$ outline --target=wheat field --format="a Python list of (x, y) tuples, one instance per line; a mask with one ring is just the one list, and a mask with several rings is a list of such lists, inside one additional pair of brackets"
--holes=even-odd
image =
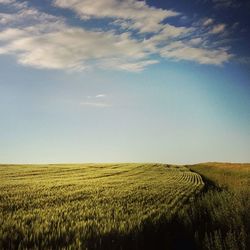
[(170, 220), (175, 213), (180, 210), (186, 202), (192, 200), (204, 185), (201, 176), (182, 166), (173, 166), (161, 164), (95, 164), (67, 165), (0, 165), (0, 205), (1, 209), (0, 220), (0, 249), (85, 249), (112, 248), (117, 243), (117, 248), (122, 249), (119, 244), (120, 240), (130, 235), (135, 242), (140, 238), (141, 233), (148, 225), (152, 228), (160, 222)]

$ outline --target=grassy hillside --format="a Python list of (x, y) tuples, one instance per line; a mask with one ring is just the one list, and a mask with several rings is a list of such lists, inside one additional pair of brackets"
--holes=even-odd
[(138, 249), (153, 248), (148, 244), (158, 244), (165, 248), (170, 245), (173, 238), (172, 232), (176, 225), (172, 224), (174, 216), (183, 209), (185, 203), (190, 202), (196, 194), (200, 192), (204, 184), (200, 176), (188, 170), (188, 168), (156, 164), (87, 164), (83, 165), (4, 165), (0, 166), (0, 206), (1, 210), (0, 219), (0, 249), (23, 249), (27, 248), (36, 249), (58, 249), (62, 248), (83, 249)]
[(190, 232), (195, 236), (193, 240), (198, 249), (215, 250), (215, 249), (222, 250), (245, 250), (250, 249), (250, 168), (250, 164), (211, 163), (206, 163), (188, 166), (191, 170), (200, 174), (205, 182), (206, 186), (202, 195), (198, 197), (192, 205), (186, 210), (179, 211), (179, 219), (184, 224), (184, 228), (189, 228)]
[(246, 189), (248, 190), (250, 186), (250, 164), (222, 163), (202, 163), (204, 164), (200, 164), (189, 166), (190, 169), (200, 174), (214, 182), (214, 184), (221, 188), (222, 188), (236, 192), (243, 191)]
[(245, 250), (250, 249), (250, 193), (249, 189), (250, 179), (250, 164), (210, 163), (188, 166), (173, 166), (161, 164), (99, 164), (65, 165), (0, 165), (0, 249), (130, 249), (168, 249)]

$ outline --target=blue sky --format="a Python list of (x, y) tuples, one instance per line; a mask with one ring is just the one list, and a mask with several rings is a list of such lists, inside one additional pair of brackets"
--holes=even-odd
[(248, 14), (250, 10), (249, 1), (223, 0), (172, 1), (100, 0), (78, 0), (30, 1), (0, 0), (0, 140), (0, 163), (106, 162), (141, 162), (192, 163), (210, 161), (250, 162), (250, 54), (249, 50), (250, 38)]

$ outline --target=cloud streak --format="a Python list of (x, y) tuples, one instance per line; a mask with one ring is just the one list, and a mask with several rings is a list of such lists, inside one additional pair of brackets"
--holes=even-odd
[(225, 50), (221, 49), (217, 49), (211, 50), (201, 48), (191, 47), (190, 45), (186, 44), (181, 41), (177, 41), (170, 44), (162, 48), (161, 52), (160, 52), (162, 56), (167, 58), (171, 58), (177, 61), (184, 60), (191, 61), (195, 61), (201, 64), (221, 65), (224, 62), (229, 60), (229, 59), (233, 56), (228, 54)]
[(87, 96), (87, 101), (80, 102), (81, 107), (82, 106), (86, 106), (100, 108), (105, 108), (112, 107), (112, 104), (108, 102), (107, 101), (107, 95), (105, 94), (97, 94), (99, 95), (91, 96)]
[(55, 6), (63, 8), (67, 8), (72, 10), (76, 12), (82, 19), (99, 18), (110, 18), (124, 20), (131, 20), (129, 28), (137, 29), (141, 32), (154, 32), (159, 31), (162, 27), (161, 23), (164, 19), (175, 16), (180, 14), (176, 12), (171, 10), (164, 10), (159, 8), (151, 7), (143, 1), (131, 0), (122, 1), (116, 0), (104, 0), (100, 1), (84, 0), (55, 0), (54, 2)]
[(226, 25), (224, 24), (217, 24), (219, 25), (215, 25), (210, 32), (212, 34), (216, 34), (223, 33), (225, 31)]
[[(104, 64), (107, 59), (117, 58), (117, 57), (125, 63), (130, 60), (132, 64), (142, 59), (146, 60), (147, 53), (140, 46), (139, 42), (130, 38), (129, 34), (125, 33), (121, 35), (117, 35), (111, 32), (94, 32), (82, 29), (69, 27), (65, 27), (65, 29), (53, 32), (37, 35), (32, 32), (27, 31), (23, 33), (18, 30), (7, 30), (2, 36), (5, 41), (9, 38), (10, 42), (3, 48), (5, 53), (16, 54), (18, 62), (25, 65), (29, 65), (38, 68), (64, 69), (75, 70), (82, 70), (87, 67), (91, 62), (98, 61), (98, 64)], [(118, 68), (122, 65), (113, 64), (112, 68)]]
[(100, 108), (105, 108), (112, 107), (112, 105), (107, 103), (97, 102), (81, 102), (80, 105), (82, 106), (86, 106)]
[(241, 6), (241, 2), (236, 0), (212, 0), (214, 4), (215, 8), (237, 8)]
[(212, 18), (206, 18), (203, 22), (204, 27), (205, 26), (208, 26), (212, 24), (214, 21)]
[[(171, 10), (165, 10), (147, 5), (145, 1), (128, 0), (124, 1), (112, 0), (93, 1), (87, 0), (54, 0), (54, 5), (60, 8), (67, 8), (73, 11), (82, 19), (83, 25), (79, 26), (68, 25), (67, 18), (39, 11), (26, 2), (21, 3), (14, 0), (0, 0), (0, 3), (12, 10), (8, 12), (0, 12), (0, 54), (12, 54), (20, 64), (37, 68), (76, 71), (81, 71), (95, 67), (104, 69), (119, 70), (134, 72), (140, 72), (151, 65), (159, 63), (164, 59), (177, 61), (184, 60), (192, 61), (201, 64), (221, 65), (230, 60), (232, 55), (227, 47), (217, 47), (211, 42), (211, 38), (224, 32), (227, 27), (223, 24), (215, 24), (212, 18), (203, 19), (199, 25), (189, 27), (170, 24), (166, 21), (172, 17), (181, 17), (181, 14)], [(104, 19), (109, 25), (104, 29), (85, 28), (84, 24), (85, 19)]]

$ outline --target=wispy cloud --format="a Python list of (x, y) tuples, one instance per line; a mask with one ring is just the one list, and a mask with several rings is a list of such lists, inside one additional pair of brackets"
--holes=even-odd
[(213, 24), (214, 20), (211, 18), (206, 18), (205, 20), (204, 18), (203, 25), (206, 26)]
[(11, 0), (0, 0), (0, 4), (9, 4), (15, 1)]
[(90, 96), (92, 95), (87, 96), (85, 101), (80, 102), (80, 105), (83, 106), (87, 106), (99, 108), (103, 108), (112, 107), (112, 105), (108, 99), (108, 96), (105, 94), (97, 94), (97, 95)]
[(212, 0), (214, 4), (214, 7), (217, 8), (237, 8), (241, 6), (243, 4), (240, 1), (236, 0)]
[(189, 44), (192, 46), (196, 46), (200, 45), (203, 41), (204, 40), (200, 37), (196, 37), (196, 38), (191, 39), (188, 41), (188, 45)]
[(178, 42), (173, 42), (170, 44), (162, 48), (160, 52), (163, 57), (169, 58), (173, 59), (177, 61), (184, 60), (191, 61), (195, 61), (201, 64), (207, 64), (220, 65), (224, 62), (229, 60), (232, 56), (227, 53), (228, 52), (223, 49), (216, 49), (212, 50), (194, 47), (191, 46), (181, 41), (176, 41)]
[(103, 94), (99, 94), (94, 97), (99, 98), (103, 98), (107, 97), (107, 95)]
[(145, 1), (129, 0), (125, 1), (113, 0), (91, 1), (93, 0), (55, 0), (54, 3), (58, 7), (71, 9), (77, 13), (82, 19), (89, 19), (93, 17), (98, 18), (111, 18), (121, 20), (130, 20), (128, 28), (138, 29), (141, 32), (155, 32), (159, 31), (162, 27), (161, 23), (164, 19), (175, 16), (180, 14), (172, 10), (165, 10), (158, 8), (148, 6)]
[(112, 107), (112, 105), (107, 103), (99, 102), (80, 102), (80, 105), (83, 106), (87, 106), (101, 108), (105, 108)]
[[(111, 32), (93, 32), (82, 29), (69, 27), (64, 27), (66, 29), (38, 35), (28, 31), (24, 34), (18, 34), (12, 30), (8, 30), (9, 37), (14, 38), (9, 40), (9, 43), (3, 48), (6, 53), (16, 54), (19, 63), (32, 66), (39, 68), (66, 69), (73, 70), (82, 70), (88, 67), (89, 64), (95, 60), (99, 61), (99, 63), (104, 62), (109, 58), (119, 58), (126, 62), (129, 60), (133, 63), (142, 59), (146, 61), (147, 54), (140, 45), (139, 42), (129, 37), (129, 34), (117, 35)], [(113, 69), (118, 68), (121, 66), (113, 64)]]
[(92, 1), (88, 0), (55, 0), (54, 5), (58, 7), (72, 9), (82, 20), (94, 18), (104, 19), (110, 23), (105, 29), (88, 29), (83, 26), (72, 26), (67, 23), (66, 17), (60, 17), (40, 11), (30, 6), (29, 2), (20, 2), (13, 0), (0, 0), (0, 4), (6, 5), (12, 11), (6, 12), (0, 12), (0, 54), (10, 54), (15, 56), (18, 63), (37, 68), (58, 69), (80, 71), (95, 67), (107, 69), (140, 72), (150, 65), (156, 64), (165, 58), (172, 60), (187, 60), (203, 64), (221, 65), (229, 61), (232, 56), (227, 46), (220, 45), (216, 46), (211, 37), (219, 35), (226, 30), (226, 26), (222, 24), (215, 24), (214, 19), (208, 18), (204, 19), (193, 26), (178, 26), (167, 23), (170, 17), (181, 18), (182, 14), (174, 11), (162, 9), (150, 6), (144, 1), (128, 0), (123, 1), (113, 0)]
[(219, 24), (215, 25), (211, 30), (210, 33), (212, 34), (216, 34), (223, 33), (225, 31), (226, 25), (224, 24)]

